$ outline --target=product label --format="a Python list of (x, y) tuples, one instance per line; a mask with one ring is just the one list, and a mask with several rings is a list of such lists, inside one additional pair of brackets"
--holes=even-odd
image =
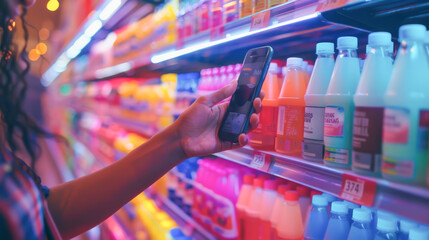
[(352, 163), (355, 168), (358, 168), (371, 171), (378, 171), (377, 166), (380, 166), (381, 158), (381, 148), (383, 117), (383, 108), (373, 107), (356, 107), (354, 114), (353, 127), (353, 144)]
[(324, 154), (324, 146), (323, 142), (318, 143), (314, 142), (311, 142), (311, 140), (307, 140), (305, 138), (302, 144), (303, 157), (306, 159), (317, 160), (323, 160)]
[(254, 151), (252, 160), (250, 164), (251, 167), (262, 170), (263, 171), (268, 171), (269, 167), (270, 167), (271, 163), (272, 156), (268, 154), (262, 152), (256, 151)]
[(394, 176), (398, 176), (406, 178), (410, 178), (413, 177), (414, 173), (414, 163), (412, 160), (406, 159), (400, 159), (402, 160), (392, 158), (387, 156), (383, 156), (382, 168), (382, 172), (389, 175)]
[(267, 1), (265, 0), (254, 0), (254, 11), (255, 13), (263, 10), (267, 9)]
[(389, 143), (400, 144), (406, 144), (408, 141), (409, 135), (410, 121), (409, 110), (401, 108), (387, 108), (384, 110), (383, 127), (383, 142)]
[(428, 143), (429, 129), (429, 110), (421, 110), (419, 115), (419, 119), (418, 138), (418, 147), (419, 151), (422, 151), (427, 152), (429, 147)]
[(330, 147), (325, 147), (325, 151), (324, 160), (327, 161), (343, 164), (348, 164), (349, 162), (349, 150), (345, 149), (336, 148)]
[(269, 0), (269, 6), (270, 8), (274, 6), (279, 5), (285, 2), (286, 1), (280, 0)]
[(342, 107), (330, 106), (325, 108), (324, 121), (324, 135), (326, 136), (337, 137), (341, 137), (343, 136), (344, 128), (344, 108)]
[(304, 129), (304, 138), (308, 139), (317, 140), (323, 140), (324, 132), (324, 120), (325, 108), (323, 107), (305, 107)]
[[(278, 125), (283, 127), (278, 128), (278, 134), (284, 136), (284, 137), (297, 138), (301, 137), (302, 139), (303, 133), (304, 111), (304, 107), (298, 106), (284, 106), (280, 107), (279, 110), (279, 120)], [(281, 110), (280, 110), (281, 107), (283, 109)]]

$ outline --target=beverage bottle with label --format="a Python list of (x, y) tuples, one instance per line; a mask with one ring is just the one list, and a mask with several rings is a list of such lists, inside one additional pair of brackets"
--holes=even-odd
[(357, 46), (357, 37), (346, 36), (338, 38), (337, 43), (337, 48), (339, 51), (332, 76), (325, 99), (326, 109), (325, 107), (324, 130), (324, 138), (325, 148), (324, 161), (326, 165), (334, 167), (345, 168), (350, 168), (351, 164), (351, 137), (353, 120), (352, 118), (354, 110), (353, 97), (360, 78), (359, 59), (356, 52)]
[(417, 226), (419, 225), (415, 222), (407, 220), (402, 219), (401, 221), (400, 219), (400, 230), (398, 234), (398, 240), (408, 240), (409, 238), (409, 233), (411, 229), (419, 227)]
[(424, 49), (423, 42), (425, 35), (426, 29), (425, 25), (413, 24), (401, 26), (399, 30), (399, 40), (401, 44), (396, 57), (391, 78), (384, 98), (386, 107), (385, 108), (383, 121), (382, 168), (382, 174), (384, 178), (402, 182), (423, 184), (426, 180), (426, 174), (428, 162), (429, 103), (429, 61)]
[(352, 156), (352, 170), (360, 174), (375, 176), (381, 176), (381, 149), (384, 102), (383, 98), (387, 88), (391, 75), (393, 67), (392, 60), (390, 56), (391, 34), (386, 32), (375, 32), (368, 35), (368, 42), (367, 57), (364, 64), (361, 78), (354, 97), (355, 109), (353, 121)]
[(225, 0), (223, 1), (224, 15), (224, 22), (227, 23), (238, 19), (239, 17), (239, 10), (238, 12), (239, 6), (239, 0)]
[(379, 217), (377, 223), (377, 232), (375, 235), (374, 240), (397, 240), (397, 223), (395, 219), (386, 218), (382, 217)]
[(244, 229), (244, 223), (246, 212), (246, 210), (245, 210), (249, 203), (250, 198), (252, 194), (253, 188), (253, 181), (255, 177), (253, 174), (248, 174), (244, 176), (243, 180), (243, 184), (241, 187), (239, 196), (238, 200), (236, 204), (237, 214), (237, 219), (238, 233), (239, 239), (244, 239), (245, 234)]
[(249, 145), (256, 149), (267, 150), (274, 150), (275, 140), (277, 127), (278, 113), (278, 99), (281, 87), (281, 80), (278, 79), (278, 68), (276, 63), (271, 63), (269, 69), (268, 73), (261, 89), (265, 92), (265, 96), (262, 103), (263, 108), (259, 116), (260, 116), (258, 127), (253, 131), (249, 135), (250, 138)]
[(353, 223), (351, 226), (350, 232), (349, 232), (347, 240), (372, 240), (373, 238), (373, 233), (371, 223), (372, 218), (371, 211), (370, 211), (366, 209), (357, 208), (353, 210)]
[(239, 5), (239, 18), (241, 18), (252, 15), (253, 13), (253, 0), (240, 0)]
[(298, 201), (299, 197), (298, 193), (295, 191), (286, 191), (284, 195), (284, 200), (285, 200), (281, 209), (281, 213), (280, 220), (277, 225), (278, 240), (297, 240), (302, 239), (304, 230), (303, 231), (303, 226), (300, 208)]
[(327, 197), (320, 195), (314, 195), (312, 199), (312, 205), (306, 226), (304, 234), (304, 240), (323, 240), (327, 227), (329, 220), (329, 214), (327, 208), (328, 204)]
[(265, 180), (264, 185), (264, 189), (263, 193), (261, 197), (262, 198), (259, 209), (260, 209), (259, 219), (260, 221), (260, 228), (259, 239), (267, 240), (270, 239), (271, 235), (271, 224), (270, 220), (271, 214), (273, 210), (274, 204), (276, 200), (277, 194), (276, 188), (277, 186), (277, 181), (275, 180)]
[(425, 240), (429, 239), (429, 230), (419, 227), (421, 228), (414, 228), (410, 230), (409, 239), (410, 240)]
[(331, 211), (331, 215), (327, 228), (324, 238), (324, 240), (332, 240), (347, 239), (350, 229), (350, 223), (348, 217), (348, 210), (347, 206), (344, 202), (338, 201), (334, 201), (333, 203), (332, 201)]
[(279, 107), (277, 131), (277, 135), (275, 143), (275, 150), (278, 152), (288, 154), (301, 152), (301, 147), (303, 138), (304, 122), (304, 117), (305, 103), (304, 98), (306, 87), (305, 77), (301, 68), (302, 62), (301, 58), (292, 57), (287, 59), (287, 68), (285, 77), (279, 98)]
[(212, 28), (220, 26), (223, 24), (224, 24), (223, 19), (223, 14), (224, 10), (223, 5), (223, 0), (211, 0), (211, 6), (210, 4), (211, 14), (211, 21), (210, 25)]
[(258, 240), (259, 238), (260, 221), (259, 220), (260, 206), (262, 198), (261, 198), (263, 191), (264, 181), (265, 179), (258, 177), (253, 180), (253, 190), (249, 200), (249, 203), (246, 209), (246, 214), (244, 224), (245, 224), (244, 229), (245, 227), (244, 239), (254, 240)]
[(270, 235), (270, 239), (274, 239), (277, 235), (277, 225), (280, 220), (281, 214), (281, 209), (284, 203), (284, 195), (286, 191), (292, 190), (290, 185), (286, 184), (282, 184), (284, 185), (280, 185), (277, 189), (277, 196), (273, 206), (273, 209), (270, 218), (271, 228)]
[(331, 78), (335, 63), (334, 56), (334, 43), (322, 42), (316, 45), (316, 54), (318, 55), (315, 64), (306, 93), (304, 97), (306, 106), (305, 108), (304, 131), (304, 140), (302, 146), (302, 150), (304, 159), (313, 161), (322, 162), (324, 153), (324, 145), (323, 141), (325, 104), (325, 96)]
[(306, 187), (302, 186), (298, 186), (297, 185), (296, 190), (299, 196), (299, 200), (298, 201), (300, 205), (301, 213), (303, 222), (305, 225), (307, 218), (307, 214), (308, 210), (311, 205), (310, 193), (310, 189)]

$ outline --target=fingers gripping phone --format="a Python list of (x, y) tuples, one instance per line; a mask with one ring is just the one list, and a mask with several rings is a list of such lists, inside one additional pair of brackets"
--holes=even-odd
[(254, 111), (253, 106), (254, 99), (259, 96), (262, 85), (267, 73), (269, 65), (271, 61), (273, 53), (273, 49), (269, 46), (264, 46), (266, 47), (255, 48), (248, 51), (245, 57), (239, 77), (236, 91), (232, 96), (228, 107), (221, 124), (218, 135), (221, 141), (238, 142), (239, 134), (246, 133), (249, 125), (250, 117)]

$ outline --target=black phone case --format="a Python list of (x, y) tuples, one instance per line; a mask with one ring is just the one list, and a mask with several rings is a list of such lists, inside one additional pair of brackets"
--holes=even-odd
[[(266, 77), (273, 54), (273, 49), (269, 46), (259, 47), (261, 48), (269, 48), (269, 50), (266, 63), (263, 69), (263, 71), (261, 75), (261, 79), (258, 82), (258, 84), (255, 92), (252, 98), (252, 104), (246, 116), (246, 120), (243, 129), (243, 131), (238, 134), (228, 133), (222, 132), (222, 129), (228, 113), (230, 109), (229, 110), (229, 105), (226, 111), (220, 126), (218, 134), (219, 139), (223, 141), (227, 141), (235, 143), (237, 143), (239, 137), (242, 133), (246, 133), (249, 126), (250, 121), (250, 117), (253, 113), (254, 112), (253, 103), (254, 99), (258, 96), (259, 96), (263, 83)], [(249, 52), (255, 49), (252, 49), (247, 52)], [(247, 57), (247, 53), (245, 58), (246, 59)]]

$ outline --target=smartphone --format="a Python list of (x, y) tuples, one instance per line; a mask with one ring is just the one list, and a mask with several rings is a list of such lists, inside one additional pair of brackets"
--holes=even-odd
[(235, 143), (238, 142), (239, 134), (246, 133), (249, 125), (250, 117), (254, 111), (253, 104), (254, 99), (259, 96), (262, 85), (267, 73), (273, 54), (273, 49), (269, 46), (264, 46), (266, 47), (255, 48), (248, 51), (245, 57), (238, 80), (237, 88), (231, 98), (230, 102), (219, 129), (218, 135), (220, 140), (227, 141)]

